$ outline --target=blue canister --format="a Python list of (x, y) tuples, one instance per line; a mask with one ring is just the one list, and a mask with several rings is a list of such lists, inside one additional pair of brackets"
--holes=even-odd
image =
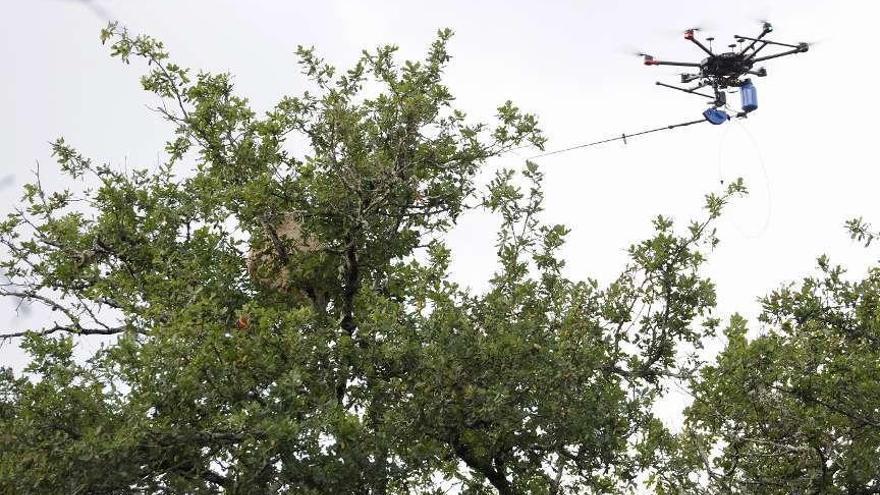
[(757, 109), (758, 108), (756, 87), (747, 79), (740, 88), (741, 102), (742, 112), (748, 113)]
[(726, 122), (730, 119), (729, 115), (724, 111), (717, 108), (707, 108), (703, 113), (704, 118), (712, 124), (717, 126)]

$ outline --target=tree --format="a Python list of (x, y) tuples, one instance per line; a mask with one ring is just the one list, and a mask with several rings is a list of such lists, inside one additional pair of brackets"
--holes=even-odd
[[(677, 439), (666, 439), (672, 455), (669, 467), (658, 476), (662, 493), (880, 494), (880, 325), (880, 267), (874, 266), (862, 280), (848, 280), (843, 267), (835, 266), (824, 256), (818, 259), (819, 275), (780, 288), (762, 300), (764, 309), (760, 321), (770, 327), (762, 335), (748, 340), (746, 321), (734, 316), (725, 332), (729, 343), (715, 365), (704, 368), (693, 386), (695, 401), (687, 412), (687, 428)], [(877, 236), (861, 220), (848, 223), (854, 238), (870, 243)]]
[[(558, 251), (568, 230), (540, 223), (542, 174), (530, 163), (520, 175), (503, 169), (482, 195), (474, 186), (474, 176), (486, 161), (524, 143), (543, 146), (536, 119), (507, 102), (499, 108), (497, 125), (469, 124), (442, 81), (450, 32), (441, 30), (424, 61), (396, 63), (391, 45), (364, 54), (351, 70), (339, 73), (307, 47), (297, 50), (315, 92), (283, 99), (261, 118), (234, 92), (229, 74), (194, 73), (173, 63), (161, 43), (111, 24), (101, 35), (115, 57), (148, 63), (142, 86), (162, 98), (157, 110), (174, 128), (165, 165), (127, 173), (94, 163), (59, 138), (52, 146), (62, 172), (84, 184), (79, 190), (46, 191), (38, 181), (25, 187), (24, 206), (0, 225), (0, 239), (7, 252), (1, 264), (10, 279), (0, 294), (43, 305), (59, 316), (51, 325), (18, 335), (32, 358), (24, 376), (5, 370), (0, 387), (0, 489), (17, 493), (125, 493), (136, 491), (171, 493), (437, 493), (452, 483), (465, 493), (561, 493), (580, 489), (604, 492), (631, 486), (646, 457), (634, 448), (660, 426), (649, 412), (667, 377), (688, 375), (694, 363), (678, 361), (682, 343), (696, 345), (715, 328), (713, 285), (699, 274), (704, 252), (716, 242), (711, 224), (730, 197), (744, 190), (739, 182), (707, 200), (707, 218), (677, 235), (670, 220), (658, 216), (655, 236), (630, 248), (631, 262), (610, 286), (564, 278)], [(477, 295), (451, 281), (443, 236), (465, 210), (480, 207), (496, 212), (503, 222), (497, 240), (499, 267), (488, 291)], [(72, 358), (73, 338), (109, 334), (116, 338), (84, 363)]]

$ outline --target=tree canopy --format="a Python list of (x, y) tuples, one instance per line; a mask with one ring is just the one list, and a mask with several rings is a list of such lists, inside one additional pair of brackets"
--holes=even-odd
[[(735, 315), (725, 331), (728, 343), (714, 365), (704, 367), (691, 387), (696, 399), (686, 413), (686, 428), (680, 435), (660, 440), (660, 457), (669, 456), (656, 476), (661, 493), (880, 494), (880, 290), (880, 268), (874, 265), (862, 279), (848, 279), (845, 269), (821, 255), (818, 260), (819, 276), (808, 277), (798, 284), (786, 284), (761, 300), (764, 310), (759, 319), (766, 329), (756, 338), (747, 338), (748, 322)], [(863, 221), (855, 220), (847, 224), (854, 237), (868, 244), (877, 237)]]
[[(2, 369), (0, 388), (0, 491), (15, 493), (537, 493), (620, 493), (634, 490), (647, 474), (658, 493), (772, 493), (877, 493), (877, 330), (878, 272), (855, 284), (823, 261), (824, 277), (781, 290), (766, 298), (764, 322), (776, 330), (757, 339), (745, 339), (746, 321), (735, 317), (724, 331), (730, 343), (715, 365), (702, 367), (693, 353), (718, 329), (714, 286), (700, 270), (716, 240), (713, 222), (733, 197), (746, 191), (741, 181), (706, 199), (704, 218), (679, 229), (666, 217), (655, 218), (653, 236), (628, 248), (629, 260), (610, 284), (571, 278), (559, 253), (569, 229), (543, 222), (542, 172), (533, 162), (500, 169), (486, 187), (476, 185), (477, 174), (515, 148), (545, 144), (536, 118), (506, 101), (491, 124), (471, 122), (443, 82), (451, 31), (441, 30), (422, 61), (398, 61), (394, 45), (365, 51), (351, 69), (339, 71), (309, 47), (296, 50), (311, 90), (282, 100), (261, 116), (234, 90), (231, 75), (192, 71), (173, 62), (162, 43), (111, 23), (100, 36), (115, 58), (144, 65), (143, 88), (158, 97), (157, 113), (172, 127), (164, 164), (130, 171), (94, 162), (60, 137), (51, 147), (70, 188), (50, 191), (38, 180), (26, 186), (21, 207), (0, 223), (2, 295), (46, 307), (50, 324), (4, 337), (18, 341), (31, 358), (23, 374)], [(484, 292), (461, 286), (452, 278), (446, 235), (461, 215), (477, 208), (498, 216), (497, 267)], [(690, 380), (696, 397), (681, 434), (669, 433), (651, 411), (671, 380)], [(103, 348), (85, 360), (74, 358), (74, 344), (91, 336), (110, 336)], [(865, 240), (873, 239), (863, 225), (852, 225)]]

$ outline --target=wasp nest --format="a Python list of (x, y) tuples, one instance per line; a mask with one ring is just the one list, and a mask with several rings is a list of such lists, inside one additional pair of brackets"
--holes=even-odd
[(273, 225), (263, 221), (264, 235), (252, 243), (247, 262), (247, 269), (250, 276), (261, 285), (283, 292), (304, 291), (309, 292), (307, 287), (302, 284), (292, 280), (290, 262), (296, 260), (298, 254), (317, 251), (320, 247), (320, 243), (315, 239), (306, 235), (302, 230), (301, 223), (295, 214), (285, 213), (279, 223)]

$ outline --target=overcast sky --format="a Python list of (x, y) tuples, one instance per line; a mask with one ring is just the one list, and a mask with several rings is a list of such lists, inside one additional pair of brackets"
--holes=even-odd
[[(655, 79), (675, 83), (675, 70), (644, 66), (630, 52), (643, 51), (674, 59), (700, 59), (700, 52), (680, 37), (682, 28), (704, 25), (718, 47), (732, 42), (732, 34), (753, 35), (759, 31), (758, 19), (768, 18), (776, 28), (771, 39), (787, 42), (819, 41), (808, 53), (767, 62), (769, 77), (756, 80), (760, 107), (747, 121), (715, 127), (706, 124), (538, 159), (546, 175), (547, 221), (567, 224), (573, 230), (566, 251), (571, 277), (610, 279), (626, 262), (625, 247), (650, 234), (650, 219), (661, 212), (683, 222), (701, 216), (702, 195), (720, 189), (719, 180), (744, 176), (753, 194), (733, 207), (719, 224), (720, 244), (707, 270), (717, 283), (722, 316), (738, 311), (752, 318), (760, 311), (755, 299), (782, 283), (809, 274), (821, 252), (861, 273), (877, 254), (852, 244), (842, 227), (845, 219), (859, 215), (880, 224), (880, 206), (875, 195), (880, 176), (876, 151), (880, 103), (873, 88), (878, 77), (875, 24), (880, 15), (880, 2), (872, 1), (555, 1), (385, 1), (153, 1), (0, 0), (0, 57), (3, 69), (0, 81), (0, 211), (10, 210), (38, 160), (50, 187), (60, 187), (47, 143), (60, 136), (97, 161), (140, 167), (159, 161), (169, 128), (145, 107), (156, 101), (139, 89), (140, 66), (125, 66), (110, 58), (97, 36), (107, 16), (165, 41), (176, 61), (192, 68), (234, 73), (237, 89), (260, 111), (270, 108), (283, 94), (297, 94), (304, 86), (292, 53), (297, 45), (315, 45), (321, 55), (342, 68), (353, 62), (361, 50), (384, 42), (400, 45), (402, 57), (421, 57), (439, 27), (455, 30), (448, 80), (461, 108), (476, 118), (490, 118), (496, 105), (508, 99), (539, 115), (552, 149), (698, 118), (704, 107), (700, 99), (654, 86)], [(465, 218), (452, 237), (455, 276), (475, 288), (484, 286), (494, 267), (492, 220), (476, 213)], [(17, 318), (8, 303), (0, 304), (0, 330), (14, 330), (39, 317)], [(9, 344), (0, 350), (0, 363), (22, 364), (20, 352)], [(492, 164), (519, 167), (523, 159), (510, 155)]]

